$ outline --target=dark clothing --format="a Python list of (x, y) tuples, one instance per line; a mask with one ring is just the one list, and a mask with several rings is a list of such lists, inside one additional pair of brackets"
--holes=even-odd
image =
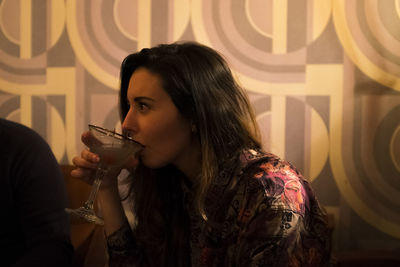
[(69, 218), (64, 210), (67, 205), (67, 197), (63, 177), (57, 161), (47, 143), (34, 131), (22, 125), (0, 118), (0, 210), (1, 214), (0, 227), (0, 266), (70, 266), (73, 254), (73, 250), (70, 240), (70, 233)]
[[(227, 176), (217, 180), (210, 189), (206, 201), (206, 213), (209, 221), (204, 220), (199, 213), (192, 209), (191, 202), (187, 206), (187, 210), (190, 216), (190, 231), (191, 266), (244, 266), (307, 267), (330, 266), (330, 242), (331, 234), (327, 224), (326, 215), (320, 206), (310, 185), (293, 166), (272, 154), (253, 150), (247, 150), (241, 155), (239, 172), (231, 177)], [(108, 250), (110, 262), (110, 266), (145, 266), (143, 259), (143, 246), (136, 241), (134, 232), (126, 225), (108, 237)]]

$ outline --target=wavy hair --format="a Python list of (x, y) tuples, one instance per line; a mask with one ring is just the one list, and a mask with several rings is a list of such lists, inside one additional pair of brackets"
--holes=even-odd
[[(206, 210), (204, 205), (208, 189), (221, 175), (231, 175), (237, 166), (240, 153), (244, 149), (261, 147), (260, 136), (253, 112), (245, 92), (235, 80), (230, 69), (222, 56), (213, 49), (195, 42), (185, 42), (181, 43), (164, 44), (129, 55), (124, 60), (121, 67), (120, 108), (121, 119), (124, 119), (129, 109), (127, 98), (127, 92), (130, 79), (134, 71), (141, 66), (161, 77), (162, 87), (166, 91), (181, 114), (195, 125), (201, 149), (202, 171), (195, 184), (191, 186), (194, 197), (194, 208), (207, 220)], [(185, 176), (171, 165), (155, 170), (148, 169), (140, 164), (133, 175), (131, 190), (134, 204), (134, 211), (138, 222), (136, 230), (139, 239), (149, 246), (153, 244), (163, 244), (160, 253), (163, 262), (168, 266), (185, 266), (188, 259), (188, 244), (189, 224), (184, 205), (184, 195), (181, 188), (181, 183)]]

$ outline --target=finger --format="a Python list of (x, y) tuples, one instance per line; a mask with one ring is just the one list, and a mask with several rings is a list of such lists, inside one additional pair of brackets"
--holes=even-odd
[(85, 159), (81, 157), (74, 157), (72, 160), (72, 162), (75, 166), (79, 168), (96, 169), (98, 165), (98, 163), (92, 162)]
[(89, 178), (93, 176), (94, 172), (94, 170), (81, 168), (78, 167), (78, 168), (72, 170), (71, 172), (71, 176), (77, 178)]
[(78, 168), (73, 170), (72, 170), (70, 174), (72, 178), (80, 179), (82, 181), (88, 184), (93, 184), (95, 172), (87, 169)]
[(92, 152), (88, 149), (83, 149), (81, 153), (81, 157), (86, 160), (93, 163), (98, 163), (100, 161), (100, 157), (96, 154)]

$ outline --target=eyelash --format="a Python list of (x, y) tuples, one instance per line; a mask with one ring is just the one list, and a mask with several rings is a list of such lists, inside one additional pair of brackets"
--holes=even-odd
[[(142, 102), (135, 102), (135, 104), (134, 104), (140, 112), (141, 110), (142, 112), (147, 110), (148, 108), (149, 110), (149, 106), (146, 103)], [(131, 107), (131, 105), (128, 100), (127, 105), (128, 109), (132, 108)]]
[(140, 111), (144, 111), (143, 110), (148, 108), (148, 105), (142, 102), (138, 102), (137, 105), (138, 106)]

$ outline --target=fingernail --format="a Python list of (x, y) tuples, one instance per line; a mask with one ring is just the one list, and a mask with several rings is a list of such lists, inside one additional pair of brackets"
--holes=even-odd
[(95, 155), (94, 157), (93, 155), (93, 161), (95, 162), (99, 162), (100, 159), (99, 156)]

